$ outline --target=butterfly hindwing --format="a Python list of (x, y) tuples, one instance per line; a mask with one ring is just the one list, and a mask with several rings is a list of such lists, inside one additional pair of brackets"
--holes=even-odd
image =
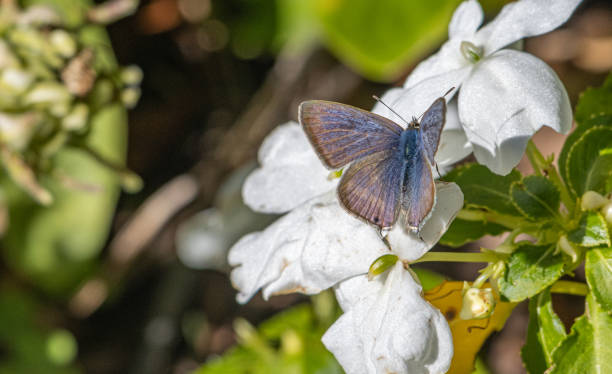
[(424, 114), (420, 124), (420, 128), (427, 157), (431, 164), (434, 164), (434, 156), (439, 146), (441, 132), (445, 122), (446, 106), (444, 98), (438, 98), (428, 109)]
[(317, 153), (328, 168), (336, 169), (356, 160), (375, 153), (398, 147), (400, 135), (403, 129), (392, 121), (376, 114), (347, 105), (328, 101), (313, 100), (304, 102), (300, 105), (299, 114), (299, 119), (306, 134)]
[(427, 157), (427, 152), (418, 129), (407, 129), (405, 137), (406, 150), (403, 174), (402, 187), (402, 207), (404, 212), (405, 224), (408, 228), (414, 231), (419, 231), (422, 225), (430, 213), (435, 202), (435, 187), (431, 165)]
[(395, 222), (399, 208), (401, 185), (401, 180), (403, 161), (401, 153), (396, 148), (372, 154), (352, 163), (344, 173), (338, 187), (338, 196), (343, 206), (356, 215), (382, 228), (391, 227)]

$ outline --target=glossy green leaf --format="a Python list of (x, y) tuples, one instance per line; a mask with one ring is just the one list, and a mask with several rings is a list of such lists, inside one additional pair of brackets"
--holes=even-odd
[(565, 327), (553, 309), (551, 297), (549, 290), (545, 290), (533, 298), (536, 304), (536, 309), (538, 320), (538, 330), (537, 335), (543, 349), (548, 366), (552, 366), (553, 360), (552, 355), (557, 346), (564, 340), (566, 336)]
[(569, 335), (553, 353), (554, 365), (547, 374), (588, 373), (612, 373), (612, 338), (612, 316), (605, 312), (594, 299), (592, 295), (587, 295), (587, 313), (576, 320)]
[(504, 276), (499, 279), (499, 286), (501, 294), (510, 301), (517, 302), (536, 295), (556, 281), (563, 273), (564, 262), (561, 254), (554, 255), (555, 245), (536, 245), (529, 243), (520, 243), (519, 247), (513, 252), (508, 261)]
[(491, 172), (486, 166), (475, 164), (470, 164), (461, 167), (454, 173), (447, 176), (446, 180), (457, 183), (460, 187), (464, 195), (464, 199), (466, 207), (480, 208), (499, 213), (511, 215), (520, 215), (513, 202), (510, 192), (511, 185), (521, 179), (520, 173), (515, 170), (505, 176), (498, 175)]
[(612, 122), (607, 125), (600, 125), (592, 126), (581, 135), (570, 147), (567, 153), (567, 160), (565, 166), (568, 186), (573, 193), (579, 197), (586, 191), (591, 190), (601, 193), (609, 192), (604, 190), (605, 182), (610, 175), (610, 171), (612, 168), (612, 158), (609, 153), (601, 152), (609, 148), (612, 143)]
[(589, 88), (582, 93), (581, 95), (575, 111), (575, 119), (579, 126), (592, 117), (606, 114), (608, 115), (612, 115), (612, 105), (609, 104), (612, 102), (612, 74), (609, 74), (605, 82), (601, 87)]
[(603, 245), (610, 246), (610, 238), (607, 225), (605, 220), (600, 213), (593, 211), (585, 211), (580, 220), (578, 228), (568, 233), (568, 239), (574, 243), (584, 247), (593, 247)]
[(523, 180), (515, 182), (511, 185), (510, 192), (514, 205), (522, 215), (531, 220), (553, 219), (558, 216), (558, 212), (560, 204), (560, 193), (554, 184), (545, 177), (532, 175), (524, 178)]
[(538, 303), (537, 296), (529, 300), (529, 320), (525, 345), (521, 348), (521, 357), (526, 371), (530, 374), (541, 374), (548, 368), (543, 347), (538, 337), (540, 329), (540, 325), (537, 311)]
[(498, 235), (508, 230), (504, 226), (490, 222), (478, 221), (472, 221), (456, 218), (440, 240), (440, 244), (452, 247), (459, 247), (469, 242), (472, 242), (486, 235)]
[(612, 314), (612, 248), (607, 247), (603, 248), (593, 248), (587, 251), (585, 265), (585, 273), (588, 284), (596, 300), (605, 311)]
[(427, 2), (396, 0), (371, 1), (367, 0), (316, 0), (316, 13), (322, 26), (325, 41), (330, 50), (347, 64), (369, 79), (390, 81), (397, 78), (409, 64), (429, 51), (446, 37), (448, 23), (454, 10), (461, 1), (455, 0), (432, 0)]

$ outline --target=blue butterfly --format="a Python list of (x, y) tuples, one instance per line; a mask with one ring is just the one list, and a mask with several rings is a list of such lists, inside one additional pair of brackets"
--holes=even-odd
[(406, 228), (418, 232), (431, 213), (436, 197), (436, 192), (432, 169), (435, 164), (434, 156), (438, 148), (441, 132), (445, 122), (446, 104), (444, 97), (439, 97), (424, 113), (420, 122), (414, 117), (406, 129), (384, 117), (346, 104), (316, 100), (302, 102), (299, 108), (299, 120), (310, 142), (326, 167), (335, 170), (351, 163), (343, 175), (338, 187), (339, 200), (346, 209), (361, 218), (383, 229), (393, 227), (401, 211)]

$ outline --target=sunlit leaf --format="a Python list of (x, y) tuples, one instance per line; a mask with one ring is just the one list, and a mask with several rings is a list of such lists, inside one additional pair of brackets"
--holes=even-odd
[(511, 301), (517, 302), (537, 294), (552, 284), (562, 275), (564, 263), (563, 258), (561, 254), (554, 255), (555, 245), (534, 245), (524, 241), (512, 254), (509, 258), (504, 276), (500, 278), (498, 282), (501, 294)]
[(602, 248), (593, 248), (587, 251), (586, 255), (585, 270), (586, 278), (590, 289), (597, 301), (605, 311), (612, 314), (612, 248), (608, 247)]
[(568, 239), (572, 242), (584, 247), (593, 247), (601, 245), (605, 245), (610, 246), (610, 239), (607, 225), (605, 219), (598, 212), (590, 211), (583, 212), (578, 228), (572, 231), (568, 235)]
[(557, 217), (560, 204), (560, 192), (553, 183), (543, 176), (532, 175), (524, 178), (523, 180), (515, 182), (511, 185), (510, 193), (515, 207), (527, 218), (532, 220), (551, 219)]
[(593, 87), (586, 89), (581, 95), (575, 111), (575, 119), (579, 126), (581, 125), (586, 121), (594, 116), (605, 115), (603, 114), (612, 115), (612, 107), (610, 104), (612, 101), (612, 74), (609, 74), (606, 80), (602, 86), (593, 88)]

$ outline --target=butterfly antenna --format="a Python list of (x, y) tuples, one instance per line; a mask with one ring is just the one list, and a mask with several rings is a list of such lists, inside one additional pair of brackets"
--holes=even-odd
[(408, 125), (410, 126), (410, 123), (406, 120), (389, 106), (380, 99), (380, 98), (375, 95), (373, 95), (373, 98), (382, 104), (386, 107), (393, 113), (397, 116), (404, 122)]
[[(447, 96), (449, 94), (454, 90), (455, 90), (455, 87), (451, 87), (443, 96), (440, 96), (443, 98)], [(421, 120), (423, 116), (427, 111), (423, 112), (418, 118), (418, 122), (419, 121)]]

